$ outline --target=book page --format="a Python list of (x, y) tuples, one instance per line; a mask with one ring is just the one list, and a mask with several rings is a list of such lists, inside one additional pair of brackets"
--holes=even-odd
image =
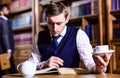
[(67, 68), (63, 67), (61, 68), (47, 68), (39, 70), (36, 71), (36, 74), (51, 74), (49, 73), (55, 74), (53, 73), (62, 74), (89, 74), (91, 72), (86, 69), (78, 68)]
[(58, 72), (58, 69), (56, 68), (43, 68), (45, 69), (38, 70), (37, 69), (36, 74), (43, 74), (54, 73)]
[(89, 70), (80, 68), (60, 68), (58, 69), (60, 74), (89, 74), (91, 72)]
[(58, 68), (59, 72), (59, 74), (77, 74), (73, 68)]

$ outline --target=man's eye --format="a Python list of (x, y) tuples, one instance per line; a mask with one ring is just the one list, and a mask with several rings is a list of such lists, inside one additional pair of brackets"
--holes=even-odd
[(61, 25), (62, 23), (61, 21), (60, 23), (56, 23), (57, 25)]

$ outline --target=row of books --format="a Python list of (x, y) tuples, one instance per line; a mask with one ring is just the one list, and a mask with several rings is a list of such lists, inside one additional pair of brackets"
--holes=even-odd
[(30, 7), (32, 3), (32, 0), (16, 0), (12, 1), (11, 3), (9, 3), (10, 10), (12, 13), (12, 11), (24, 9), (26, 7)]
[(99, 28), (98, 24), (89, 24), (85, 26), (87, 27), (86, 28), (85, 31), (88, 36), (91, 42), (92, 40), (94, 42), (99, 40)]
[(120, 19), (116, 19), (118, 20), (113, 20), (113, 39), (120, 39)]
[(30, 44), (32, 44), (32, 33), (30, 32), (24, 32), (22, 33), (17, 33), (14, 35), (14, 39), (15, 45)]
[(98, 13), (98, 0), (80, 0), (82, 1), (77, 1), (72, 3), (71, 6), (71, 14), (72, 12), (71, 17), (73, 18), (79, 16), (85, 15), (94, 14)]
[[(68, 10), (70, 18), (75, 18), (79, 16), (93, 14), (97, 14), (98, 12), (98, 0), (81, 0), (73, 2), (72, 3), (72, 4), (66, 7)], [(42, 13), (42, 14), (40, 18), (41, 18), (41, 22), (45, 22), (45, 9)]]
[(32, 13), (30, 12), (26, 12), (28, 13), (24, 13), (16, 16), (11, 19), (10, 22), (12, 28), (16, 28), (24, 26), (31, 25), (32, 23)]
[(113, 0), (111, 1), (112, 5), (111, 8), (113, 11), (116, 10), (120, 10), (120, 0)]

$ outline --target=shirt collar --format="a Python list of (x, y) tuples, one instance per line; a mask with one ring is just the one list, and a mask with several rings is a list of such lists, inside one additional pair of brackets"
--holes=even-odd
[(2, 18), (5, 20), (7, 20), (9, 19), (5, 16), (0, 16)]
[(61, 33), (60, 35), (63, 36), (65, 35), (67, 28), (67, 26), (65, 26), (65, 27)]

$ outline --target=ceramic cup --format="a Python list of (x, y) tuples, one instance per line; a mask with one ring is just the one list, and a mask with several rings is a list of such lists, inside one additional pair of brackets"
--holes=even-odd
[(95, 47), (93, 53), (94, 54), (101, 55), (99, 56), (104, 56), (105, 53), (110, 53), (114, 52), (114, 50), (110, 50), (108, 45), (99, 45)]
[(36, 71), (36, 64), (33, 63), (28, 61), (24, 61), (26, 62), (20, 63), (17, 67), (17, 69), (21, 74), (23, 76), (26, 78), (31, 78), (35, 75)]

